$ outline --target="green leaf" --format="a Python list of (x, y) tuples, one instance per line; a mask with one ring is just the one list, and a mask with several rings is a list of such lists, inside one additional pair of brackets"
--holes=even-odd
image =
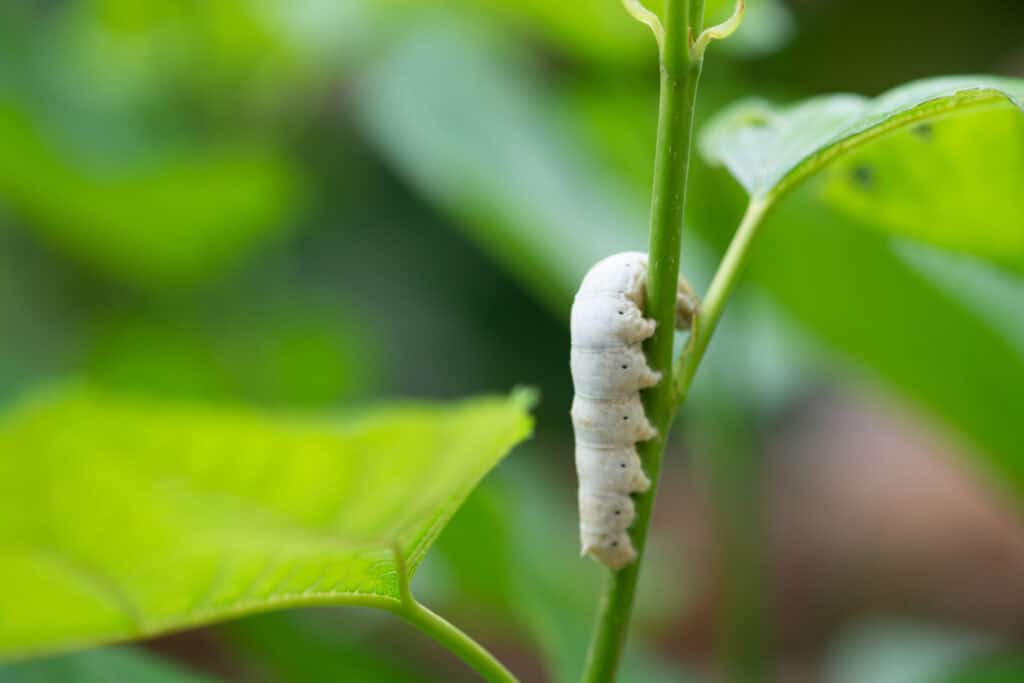
[(1024, 81), (986, 76), (928, 79), (904, 85), (872, 100), (850, 94), (819, 97), (789, 108), (781, 109), (760, 101), (741, 102), (721, 113), (702, 135), (702, 149), (708, 160), (722, 162), (752, 195), (759, 198), (784, 192), (850, 149), (897, 129), (931, 119), (970, 109), (983, 109), (1002, 103), (1024, 108)]
[(175, 683), (212, 683), (213, 679), (189, 672), (142, 651), (128, 648), (106, 648), (42, 659), (0, 665), (0, 683), (52, 683), (57, 680), (63, 683)]
[[(846, 360), (854, 362), (944, 420), (977, 448), (974, 452), (1020, 492), (1024, 492), (1024, 460), (1020, 456), (1020, 406), (1024, 398), (1024, 348), (1019, 333), (985, 309), (970, 290), (951, 291), (950, 283), (921, 267), (902, 249), (856, 220), (833, 213), (824, 213), (816, 203), (814, 182), (780, 205), (775, 215), (761, 229), (751, 262), (752, 279), (768, 290), (787, 313), (799, 321)], [(981, 286), (976, 271), (965, 276)], [(1012, 305), (1019, 318), (1020, 299)]]
[(0, 100), (0, 144), (6, 151), (0, 158), (0, 200), (57, 248), (102, 271), (148, 287), (182, 286), (194, 283), (237, 261), (243, 254), (282, 231), (299, 198), (300, 184), (291, 165), (271, 149), (241, 146), (175, 150), (164, 154), (158, 163), (124, 164), (110, 169), (85, 164), (52, 140), (12, 102)]
[(1018, 191), (1024, 180), (1024, 80), (979, 76), (928, 79), (899, 87), (873, 100), (847, 94), (821, 97), (784, 109), (753, 100), (732, 106), (715, 119), (702, 136), (702, 148), (707, 159), (724, 164), (756, 200), (770, 204), (817, 173), (828, 179), (820, 188), (819, 201), (876, 229), (925, 241), (942, 247), (972, 253), (1024, 271), (1024, 196)]
[(0, 655), (21, 656), (162, 633), (254, 612), (301, 605), (359, 605), (395, 610), (400, 603), (396, 552), (413, 573), (434, 540), (474, 486), (530, 429), (526, 394), (519, 392), (508, 398), (485, 398), (447, 406), (409, 405), (380, 408), (355, 418), (280, 416), (202, 405), (165, 403), (107, 395), (85, 388), (72, 388), (30, 398), (0, 420), (0, 580), (8, 596), (0, 605)]

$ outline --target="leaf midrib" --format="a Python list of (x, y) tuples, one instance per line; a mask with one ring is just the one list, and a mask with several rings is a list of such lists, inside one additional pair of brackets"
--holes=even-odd
[(837, 158), (858, 147), (924, 120), (937, 117), (947, 113), (972, 111), (994, 105), (1020, 106), (1007, 94), (991, 87), (960, 91), (933, 99), (895, 113), (881, 122), (863, 127), (855, 125), (839, 134), (836, 140), (820, 151), (806, 155), (788, 172), (767, 191), (755, 193), (756, 199), (770, 206), (809, 177)]

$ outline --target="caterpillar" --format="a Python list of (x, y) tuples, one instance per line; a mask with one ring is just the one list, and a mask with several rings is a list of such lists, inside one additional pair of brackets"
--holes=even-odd
[[(658, 436), (645, 414), (639, 391), (656, 385), (662, 377), (648, 366), (640, 344), (654, 334), (656, 322), (643, 316), (648, 262), (646, 253), (626, 252), (607, 257), (592, 267), (584, 278), (572, 304), (570, 365), (575, 394), (571, 410), (575, 439), (575, 459), (579, 483), (578, 496), (582, 553), (617, 571), (635, 561), (637, 555), (627, 532), (636, 516), (631, 494), (645, 492), (651, 486), (636, 450), (636, 443)], [(684, 278), (680, 278), (677, 297), (677, 326), (685, 330), (692, 324), (698, 302)]]

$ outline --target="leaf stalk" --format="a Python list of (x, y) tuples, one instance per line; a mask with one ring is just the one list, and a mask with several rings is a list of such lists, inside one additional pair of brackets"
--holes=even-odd
[(490, 683), (518, 683), (518, 679), (485, 648), (450, 622), (421, 604), (413, 597), (410, 586), (410, 578), (405, 558), (396, 543), (392, 551), (398, 574), (398, 584), (400, 601), (390, 610), (436, 641), (458, 657)]

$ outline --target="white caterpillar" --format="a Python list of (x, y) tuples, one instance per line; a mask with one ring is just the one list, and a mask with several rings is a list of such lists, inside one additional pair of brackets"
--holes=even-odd
[[(660, 374), (651, 370), (641, 349), (642, 342), (654, 334), (655, 320), (643, 318), (647, 270), (647, 254), (626, 251), (601, 260), (587, 273), (575, 298), (571, 315), (571, 369), (575, 392), (571, 413), (576, 439), (576, 464), (579, 480), (580, 531), (582, 551), (615, 571), (633, 562), (637, 556), (628, 533), (635, 515), (631, 494), (646, 491), (650, 484), (635, 448), (636, 442), (654, 438), (657, 433), (645, 415), (639, 392), (660, 382)], [(680, 277), (677, 299), (677, 325), (685, 329), (691, 324), (697, 305), (689, 285)]]

